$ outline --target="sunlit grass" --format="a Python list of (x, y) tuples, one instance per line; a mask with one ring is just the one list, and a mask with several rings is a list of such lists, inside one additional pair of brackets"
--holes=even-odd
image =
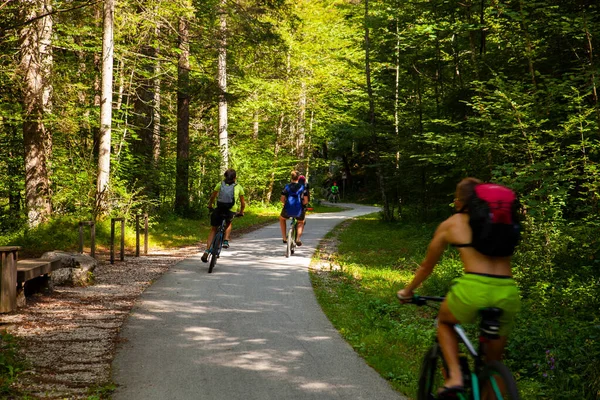
[[(20, 258), (29, 257), (36, 257), (48, 251), (59, 250), (70, 252), (78, 252), (79, 244), (79, 219), (69, 216), (64, 216), (53, 220), (34, 229), (15, 232), (0, 236), (0, 245), (21, 246)], [(180, 217), (172, 216), (162, 218), (150, 216), (148, 234), (149, 249), (158, 249), (175, 248), (196, 245), (201, 241), (206, 240), (210, 226), (208, 214), (200, 219), (185, 219)], [(248, 206), (245, 211), (245, 216), (234, 221), (234, 229), (245, 229), (271, 222), (276, 222), (280, 210), (277, 206), (257, 204)], [(110, 249), (111, 227), (110, 218), (96, 223), (95, 230), (96, 252), (106, 252)], [(125, 228), (125, 248), (127, 254), (135, 251), (136, 242), (135, 221), (126, 221)], [(90, 226), (84, 226), (83, 233), (84, 252), (89, 253), (91, 244)], [(115, 225), (115, 248), (119, 249), (121, 233), (121, 223), (117, 221)], [(144, 240), (143, 227), (140, 236), (140, 250), (143, 251)]]
[[(15, 232), (0, 236), (0, 246), (21, 246), (20, 258), (37, 257), (48, 251), (58, 250), (70, 252), (78, 252), (79, 244), (79, 225), (80, 219), (70, 216), (65, 216), (55, 219), (34, 229)], [(161, 217), (150, 216), (148, 234), (148, 245), (150, 250), (157, 250), (198, 245), (206, 240), (210, 227), (210, 222), (208, 213), (199, 219), (187, 219), (175, 216)], [(250, 204), (246, 207), (244, 217), (235, 219), (233, 223), (233, 229), (239, 233), (267, 223), (275, 223), (281, 211), (281, 204)], [(111, 237), (111, 222), (109, 218), (98, 222), (95, 227), (96, 252), (109, 252)], [(125, 228), (125, 253), (130, 254), (135, 252), (136, 243), (135, 220), (126, 221)], [(83, 233), (84, 252), (89, 254), (91, 243), (91, 231), (89, 226), (83, 226)], [(121, 237), (121, 223), (117, 221), (115, 225), (115, 252), (119, 249)], [(333, 212), (342, 210), (338, 207), (330, 207), (319, 205), (310, 213)], [(140, 251), (143, 252), (144, 243), (143, 226), (143, 220), (141, 224), (140, 241)]]

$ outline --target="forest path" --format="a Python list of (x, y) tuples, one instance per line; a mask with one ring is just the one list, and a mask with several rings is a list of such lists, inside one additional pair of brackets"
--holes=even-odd
[(348, 205), (351, 209), (341, 212), (309, 215), (302, 245), (291, 258), (286, 258), (278, 223), (244, 235), (231, 242), (231, 248), (223, 252), (212, 274), (207, 273), (208, 265), (200, 261), (201, 253), (179, 262), (143, 293), (124, 325), (120, 336), (122, 340), (113, 363), (113, 380), (118, 386), (112, 399), (209, 399), (213, 400), (226, 399), (403, 399), (389, 384), (367, 365), (341, 337), (323, 313), (315, 298), (309, 278), (308, 269), (314, 251), (325, 234), (346, 219), (377, 211), (375, 207)]

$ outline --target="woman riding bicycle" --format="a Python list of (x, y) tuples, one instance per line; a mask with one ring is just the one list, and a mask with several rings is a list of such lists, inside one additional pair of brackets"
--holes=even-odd
[(454, 281), (440, 308), (438, 319), (438, 340), (448, 367), (449, 374), (438, 394), (441, 396), (464, 391), (464, 384), (459, 362), (458, 340), (452, 325), (475, 322), (479, 308), (496, 307), (504, 310), (501, 319), (500, 338), (492, 341), (485, 347), (488, 360), (501, 360), (507, 341), (507, 336), (514, 323), (514, 318), (520, 307), (519, 293), (511, 274), (511, 256), (496, 257), (486, 256), (472, 247), (473, 237), (468, 210), (469, 201), (475, 194), (475, 189), (481, 182), (474, 178), (466, 178), (459, 182), (456, 189), (455, 207), (458, 212), (439, 225), (429, 245), (425, 259), (417, 270), (411, 283), (397, 293), (400, 301), (412, 298), (413, 292), (431, 273), (448, 244), (457, 247), (464, 266), (465, 274)]
[(223, 248), (229, 248), (229, 240), (232, 228), (231, 222), (236, 212), (231, 211), (235, 205), (239, 203), (239, 215), (243, 215), (245, 206), (244, 193), (243, 188), (236, 183), (236, 171), (233, 169), (227, 169), (224, 174), (224, 180), (216, 185), (208, 203), (208, 208), (212, 210), (215, 200), (217, 201), (217, 208), (211, 213), (211, 230), (208, 237), (206, 249), (201, 258), (202, 262), (207, 262), (209, 254), (208, 250), (217, 231), (223, 220), (227, 220), (227, 227), (225, 231), (225, 236), (223, 242)]
[(305, 207), (308, 203), (308, 192), (305, 185), (305, 179), (303, 183), (298, 182), (301, 176), (299, 172), (295, 170), (291, 172), (291, 182), (285, 186), (281, 194), (280, 201), (284, 204), (279, 218), (280, 222), (280, 227), (283, 240), (283, 243), (287, 243), (286, 232), (286, 220), (293, 217), (297, 219), (297, 231), (296, 246), (302, 246), (301, 238), (304, 228), (305, 214), (306, 212)]

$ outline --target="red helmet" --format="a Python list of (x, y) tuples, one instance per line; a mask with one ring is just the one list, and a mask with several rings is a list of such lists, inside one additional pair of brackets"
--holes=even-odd
[(333, 182), (333, 186), (337, 186), (336, 182)]
[(306, 179), (304, 175), (302, 175), (298, 178), (298, 182), (302, 183), (306, 181)]

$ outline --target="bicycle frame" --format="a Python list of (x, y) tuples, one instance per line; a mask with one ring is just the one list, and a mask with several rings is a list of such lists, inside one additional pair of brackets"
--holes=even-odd
[[(479, 343), (478, 349), (473, 345), (463, 327), (459, 324), (453, 325), (453, 329), (457, 336), (459, 343), (463, 343), (467, 350), (469, 356), (473, 359), (474, 363), (473, 368), (469, 368), (469, 363), (466, 355), (459, 355), (459, 360), (464, 379), (465, 387), (471, 389), (470, 395), (466, 393), (459, 393), (457, 398), (465, 400), (470, 399), (478, 400), (481, 398), (482, 384), (481, 378), (491, 383), (494, 393), (500, 395), (501, 390), (496, 379), (485, 378), (486, 371), (498, 371), (497, 361), (485, 361), (485, 346), (490, 340), (499, 338), (498, 334), (500, 326), (498, 319), (502, 313), (502, 310), (497, 308), (485, 308), (480, 311), (480, 318), (478, 343)], [(445, 299), (441, 297), (414, 296), (410, 302), (419, 306), (426, 305), (427, 301), (441, 302)], [(447, 373), (447, 366), (442, 353), (437, 337), (435, 339), (435, 353), (441, 358), (444, 375)], [(518, 398), (518, 394), (514, 397), (516, 390), (516, 384), (515, 384), (512, 398)], [(439, 322), (436, 316), (435, 321), (436, 329)], [(511, 383), (514, 383), (514, 378), (510, 375)], [(501, 367), (510, 373), (503, 365)], [(490, 369), (490, 365), (495, 366)]]
[[(229, 222), (224, 218), (221, 223), (217, 230), (208, 250), (211, 258), (209, 264), (209, 268), (208, 272), (211, 273), (213, 269), (216, 264), (216, 259), (220, 257), (220, 253), (221, 251), (226, 229), (227, 229)], [(236, 214), (232, 217), (234, 218), (238, 215)]]
[[(227, 220), (223, 220), (220, 226), (219, 226), (209, 249), (209, 253), (213, 254), (215, 256), (219, 257), (220, 252), (221, 250), (225, 232), (227, 224)], [(213, 252), (215, 247), (216, 245), (216, 253)]]

